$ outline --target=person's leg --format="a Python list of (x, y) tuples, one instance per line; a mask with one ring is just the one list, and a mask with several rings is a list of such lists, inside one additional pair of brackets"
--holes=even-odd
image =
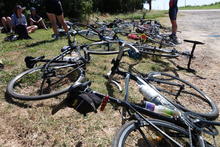
[(34, 25), (34, 22), (30, 20), (30, 26)]
[(177, 14), (177, 10), (170, 10), (169, 13), (170, 20), (172, 27), (172, 34), (169, 36), (172, 38), (176, 38), (177, 26), (177, 20), (176, 22)]
[(177, 21), (175, 20), (171, 20), (172, 28), (172, 33), (175, 37), (176, 36), (177, 28)]
[(47, 30), (47, 28), (43, 20), (43, 18), (39, 23), (40, 27), (42, 27), (42, 28)]
[(6, 19), (8, 27), (10, 30), (11, 33), (12, 31), (12, 26), (11, 17), (7, 17)]
[(58, 16), (57, 17), (57, 18), (59, 22), (65, 31), (66, 32), (68, 32), (68, 28), (64, 20), (64, 18), (63, 14)]
[(35, 25), (31, 25), (33, 26), (28, 26), (27, 29), (28, 33), (33, 33), (34, 32), (39, 28)]
[(54, 32), (54, 34), (58, 34), (57, 26), (56, 21), (56, 16), (55, 15), (51, 13), (47, 13), (47, 15), (49, 19), (51, 24), (52, 24), (52, 28)]
[(5, 17), (2, 17), (1, 20), (3, 26), (6, 32), (8, 31), (7, 25), (7, 21)]

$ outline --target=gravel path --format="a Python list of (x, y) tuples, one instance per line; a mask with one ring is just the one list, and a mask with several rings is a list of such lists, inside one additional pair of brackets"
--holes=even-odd
[[(194, 69), (196, 69), (198, 75), (206, 79), (200, 79), (195, 77), (191, 74), (188, 74), (190, 80), (194, 82), (200, 86), (207, 94), (218, 103), (220, 109), (220, 10), (197, 10), (191, 11), (193, 10), (185, 11), (179, 11), (178, 18), (178, 30), (181, 32), (177, 35), (182, 39), (188, 39), (201, 41), (205, 43), (205, 45), (199, 45), (196, 50), (195, 54), (196, 58), (192, 65)], [(179, 47), (190, 49), (192, 45), (188, 43), (182, 43)]]

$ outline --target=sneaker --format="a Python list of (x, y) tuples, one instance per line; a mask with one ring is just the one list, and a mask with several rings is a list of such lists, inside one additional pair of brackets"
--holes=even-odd
[(52, 38), (56, 40), (58, 40), (60, 38), (59, 34), (52, 34)]
[(4, 65), (2, 60), (0, 60), (0, 70), (4, 68)]
[(176, 39), (178, 37), (176, 35), (172, 34), (170, 34), (169, 37), (171, 39)]
[(62, 37), (66, 37), (67, 36), (67, 32), (63, 31), (65, 30), (59, 30), (61, 31), (57, 31), (59, 32), (59, 36)]
[(171, 38), (171, 41), (176, 45), (181, 44), (181, 43), (177, 37), (173, 37), (175, 38)]

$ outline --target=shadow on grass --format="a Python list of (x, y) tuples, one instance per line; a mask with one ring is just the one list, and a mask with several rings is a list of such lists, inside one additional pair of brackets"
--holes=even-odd
[(32, 108), (32, 106), (21, 102), (14, 100), (6, 91), (5, 94), (5, 98), (6, 102), (11, 103), (9, 104), (13, 104), (19, 107), (24, 108)]
[[(5, 101), (9, 103), (25, 109), (29, 108), (33, 108), (34, 107), (39, 108), (43, 107), (48, 106), (48, 104), (47, 102), (40, 101), (40, 102), (33, 104), (25, 104), (27, 103), (24, 103), (28, 101), (23, 101), (23, 102), (20, 100), (13, 99), (6, 91), (5, 93)], [(55, 107), (57, 107), (57, 104), (52, 104), (50, 105), (49, 106), (49, 107), (53, 109)]]
[[(178, 68), (174, 68), (176, 67), (175, 62), (169, 59), (168, 60), (167, 58), (168, 62), (158, 59), (153, 59), (155, 60), (151, 60), (156, 63), (157, 63), (158, 66), (159, 64), (160, 69), (159, 70), (159, 72), (172, 72), (176, 77), (180, 77), (179, 76), (177, 69)], [(158, 71), (157, 69), (154, 69), (152, 68), (153, 71)], [(172, 66), (171, 65), (171, 64), (175, 66), (174, 67)]]
[(28, 47), (34, 47), (42, 44), (55, 42), (57, 40), (53, 39), (51, 40), (45, 40), (37, 42), (27, 45), (25, 46)]

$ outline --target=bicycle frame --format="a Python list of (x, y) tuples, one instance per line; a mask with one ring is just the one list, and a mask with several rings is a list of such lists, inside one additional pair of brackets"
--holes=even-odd
[[(189, 137), (191, 145), (191, 147), (193, 146), (192, 143), (192, 137), (191, 126), (186, 123), (183, 116), (182, 115), (178, 118), (180, 119), (173, 119), (175, 118), (167, 119), (166, 117), (162, 118), (161, 115), (158, 115), (153, 112), (145, 110), (143, 110), (143, 108), (138, 107), (128, 102), (129, 92), (128, 88), (130, 79), (134, 80), (137, 84), (138, 85), (146, 85), (150, 86), (156, 91), (157, 91), (160, 96), (160, 98), (166, 103), (162, 103), (162, 105), (164, 105), (172, 109), (179, 111), (181, 113), (185, 113), (179, 109), (172, 104), (167, 98), (161, 95), (157, 89), (153, 87), (140, 77), (138, 75), (134, 75), (129, 72), (123, 72), (118, 69), (119, 64), (123, 56), (123, 46), (127, 45), (125, 44), (122, 44), (122, 46), (120, 49), (119, 53), (114, 62), (110, 72), (108, 75), (109, 79), (110, 80), (108, 81), (113, 83), (121, 89), (119, 84), (115, 81), (113, 79), (114, 74), (118, 74), (123, 76), (124, 78), (125, 76), (125, 91), (124, 102), (121, 101), (117, 99), (117, 100), (110, 98), (110, 102), (116, 103), (117, 104), (123, 106), (123, 110), (125, 110), (129, 109), (135, 112), (141, 119), (145, 121), (151, 125), (158, 131), (163, 135), (169, 139), (174, 143), (179, 146), (182, 146), (166, 134), (152, 124), (150, 124), (148, 120), (140, 114), (142, 113), (154, 118), (161, 117), (158, 119), (161, 119), (167, 121), (172, 122), (179, 125), (180, 126), (184, 126), (182, 127), (187, 128), (188, 126), (190, 136)], [(198, 140), (198, 145), (201, 147), (205, 147), (205, 141), (204, 139), (200, 134), (196, 133), (196, 140)], [(124, 122), (124, 116), (126, 113), (122, 111), (122, 122)], [(128, 45), (130, 47), (133, 49), (138, 53), (138, 52), (135, 47), (131, 46), (133, 45)]]

